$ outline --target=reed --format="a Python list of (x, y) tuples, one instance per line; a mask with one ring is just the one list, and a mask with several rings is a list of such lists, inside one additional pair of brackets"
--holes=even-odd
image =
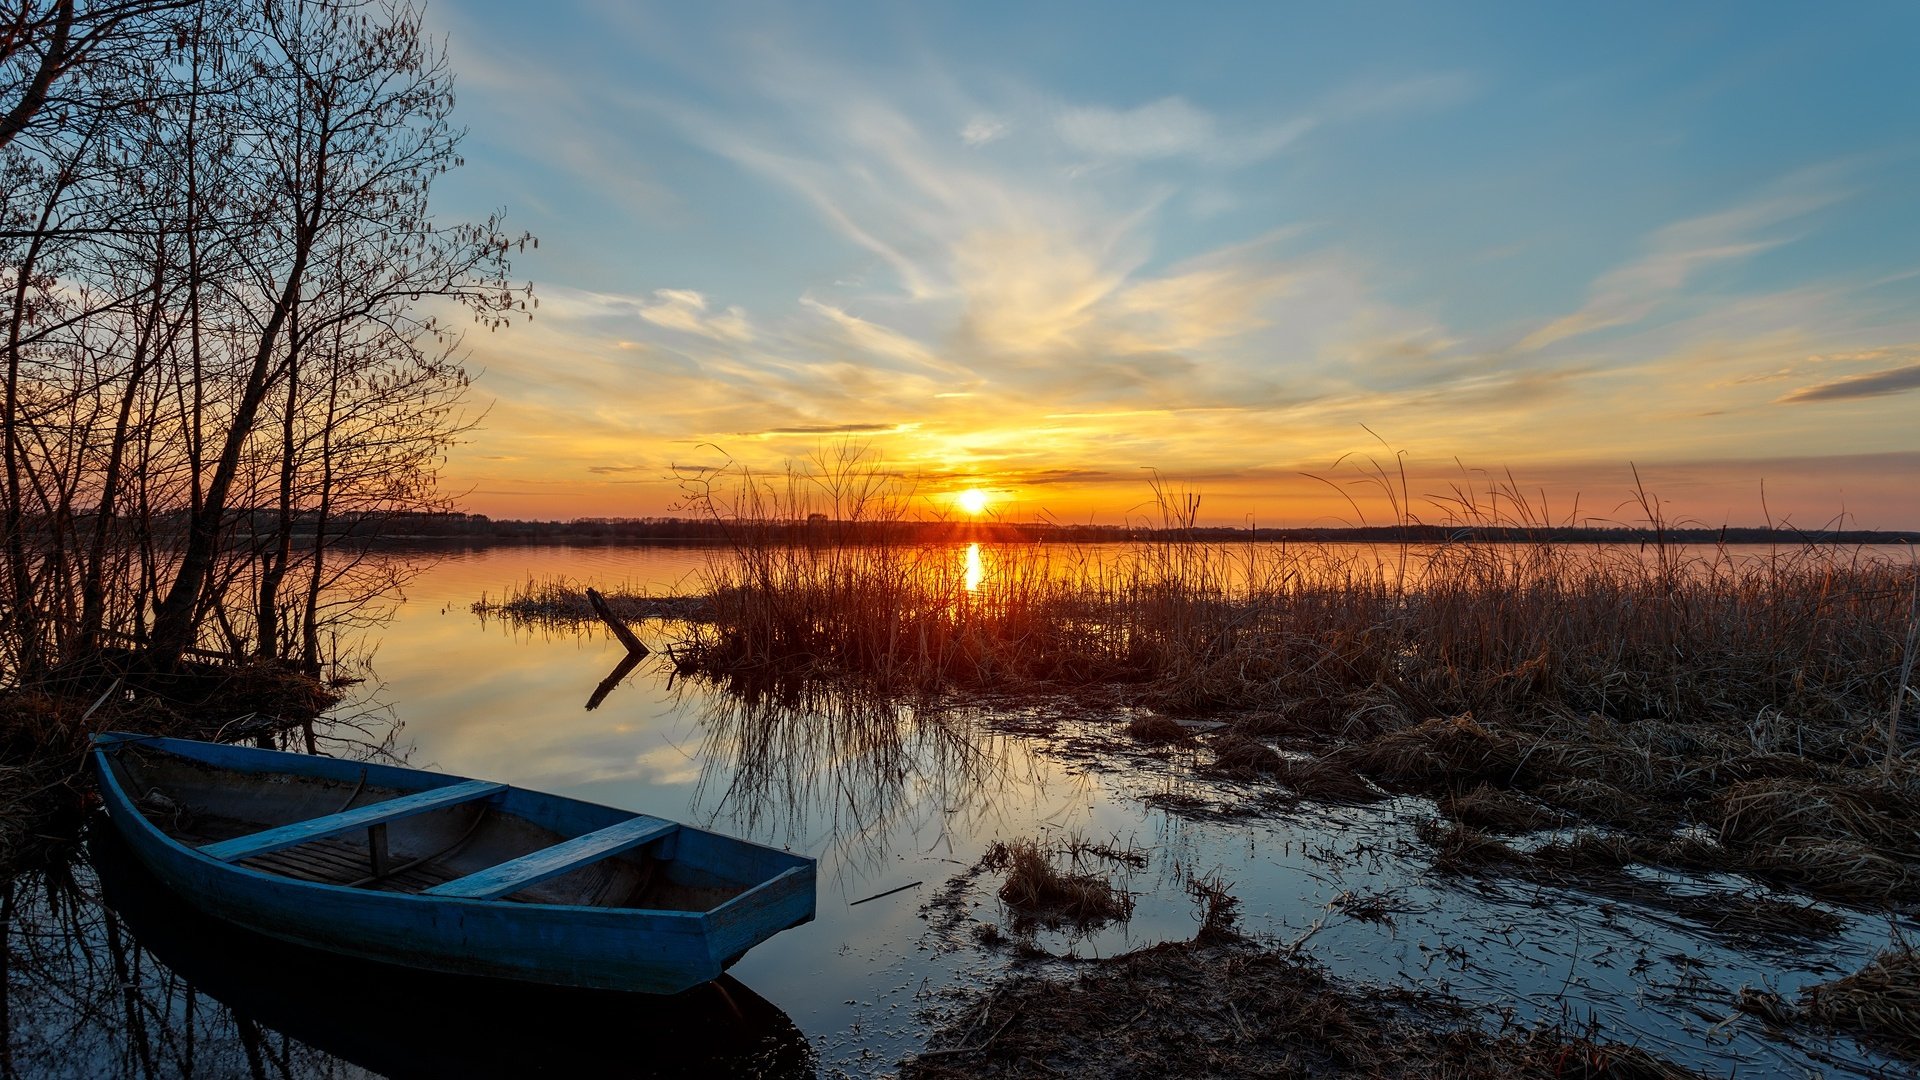
[[(1103, 875), (1078, 868), (1091, 856), (1137, 868), (1139, 864), (1131, 852), (1100, 851), (1077, 841), (1058, 847), (1027, 838), (992, 844), (979, 862), (983, 869), (1003, 871), (1006, 879), (997, 894), (1014, 916), (1017, 928), (1024, 925), (1094, 927), (1131, 916), (1134, 898)], [(1055, 864), (1064, 855), (1072, 865), (1064, 869)]]
[[(1757, 726), (1755, 736), (1804, 754), (1804, 722), (1840, 722), (1857, 732), (1889, 730), (1888, 703), (1902, 697), (1916, 569), (1818, 545), (1773, 552), (1537, 543), (1470, 543), (1368, 550), (1276, 544), (1229, 546), (1180, 539), (1196, 523), (1197, 499), (1156, 488), (1162, 539), (1116, 552), (1035, 544), (986, 544), (972, 557), (953, 547), (890, 541), (884, 522), (905, 520), (906, 500), (876, 480), (800, 473), (769, 485), (748, 477), (738, 498), (705, 509), (730, 526), (731, 546), (704, 574), (709, 617), (689, 626), (675, 653), (684, 670), (710, 673), (801, 672), (906, 693), (1116, 682), (1141, 684), (1146, 701), (1165, 710), (1314, 711), (1318, 723), (1387, 730), (1406, 726), (1392, 716), (1494, 718), (1544, 707), (1621, 722), (1726, 720)], [(1538, 520), (1507, 515), (1513, 497), (1456, 504), (1452, 520), (1471, 526), (1523, 527)], [(840, 543), (838, 531), (857, 523), (862, 543)], [(1769, 715), (1785, 718), (1792, 732), (1767, 733)]]
[[(1497, 829), (1568, 820), (1657, 834), (1693, 824), (1719, 836), (1717, 845), (1665, 845), (1662, 858), (1714, 864), (1846, 903), (1920, 902), (1920, 761), (1910, 743), (1917, 565), (1863, 551), (1812, 544), (1786, 549), (1670, 546), (1656, 497), (1639, 494), (1646, 544), (1477, 543), (1356, 547), (1203, 543), (1193, 539), (1198, 496), (1155, 485), (1156, 540), (1119, 549), (987, 543), (972, 551), (891, 540), (887, 522), (904, 521), (908, 501), (894, 483), (843, 457), (766, 482), (747, 477), (730, 502), (704, 504), (734, 539), (706, 572), (704, 620), (684, 623), (671, 653), (682, 674), (728, 680), (813, 680), (926, 701), (977, 693), (1111, 691), (1154, 714), (1238, 712), (1242, 717), (1214, 748), (1214, 768), (1320, 800), (1365, 801), (1379, 788), (1437, 796), (1466, 823)], [(1548, 529), (1549, 521), (1510, 484), (1442, 499), (1445, 519), (1467, 529)], [(1173, 736), (1166, 724), (1144, 719), (1127, 730), (1139, 740)], [(1493, 848), (1449, 842), (1444, 861), (1462, 863)], [(1389, 500), (1400, 523), (1421, 525), (1403, 488)], [(841, 520), (860, 523), (859, 543), (840, 542)], [(1379, 471), (1370, 482), (1392, 491), (1393, 476)]]
[[(1472, 1007), (1458, 999), (1336, 979), (1327, 968), (1288, 949), (1264, 949), (1235, 935), (1230, 926), (1188, 942), (1170, 942), (1076, 965), (1064, 978), (1022, 973), (981, 991), (933, 1036), (936, 1047), (902, 1063), (901, 1074), (911, 1080), (957, 1080), (979, 1077), (1323, 1077), (1344, 1080), (1573, 1080), (1692, 1080), (1702, 1075), (1633, 1047), (1602, 1041), (1596, 1025), (1524, 1026), (1508, 1014)], [(1211, 905), (1221, 883), (1200, 878), (1194, 891), (1203, 906)]]
[(1907, 942), (1898, 940), (1859, 971), (1801, 991), (1800, 1002), (1804, 1015), (1814, 1023), (1853, 1034), (1868, 1044), (1910, 1062), (1920, 1062), (1920, 954)]

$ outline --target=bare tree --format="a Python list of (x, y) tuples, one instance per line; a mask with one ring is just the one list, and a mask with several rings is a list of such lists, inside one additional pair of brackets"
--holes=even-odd
[[(359, 22), (366, 10), (310, 2), (283, 4), (267, 15), (263, 38), (279, 58), (257, 103), (260, 130), (292, 132), (273, 152), (266, 191), (278, 240), (249, 266), (266, 307), (249, 367), (200, 506), (190, 520), (187, 543), (173, 585), (156, 609), (150, 650), (160, 664), (175, 661), (192, 642), (198, 612), (213, 570), (230, 493), (263, 405), (278, 383), (297, 381), (304, 344), (336, 327), (391, 326), (409, 321), (409, 307), (425, 296), (447, 297), (497, 321), (525, 301), (507, 282), (508, 254), (519, 241), (502, 234), (497, 217), (482, 224), (438, 227), (426, 213), (429, 184), (453, 165), (460, 133), (451, 127), (452, 80), (445, 56), (423, 35), (417, 10), (378, 9), (385, 17), (368, 26)], [(332, 264), (355, 285), (352, 289), (315, 288), (311, 268), (331, 250)], [(285, 573), (287, 549), (269, 556), (268, 599), (257, 607), (265, 612)], [(299, 402), (297, 385), (290, 390), (282, 453), (292, 458), (291, 415)], [(414, 331), (436, 336), (437, 325), (421, 320)], [(283, 486), (290, 499), (292, 461), (287, 461)]]
[(197, 644), (320, 666), (323, 613), (356, 611), (359, 600), (335, 594), (363, 565), (343, 544), (363, 538), (388, 512), (438, 506), (434, 484), (467, 384), (450, 315), (464, 311), (494, 329), (531, 307), (530, 287), (509, 281), (509, 256), (532, 238), (505, 234), (500, 220), (444, 225), (427, 212), (431, 182), (458, 163), (451, 74), (444, 52), (423, 33), (419, 11), (396, 0), (185, 0), (169, 3), (25, 4), (0, 15), (0, 105), (12, 126), (0, 130), (0, 406), (0, 628), (0, 655), (20, 679), (118, 640), (141, 644), (155, 666), (170, 667)]
[(49, 112), (60, 113), (64, 107), (100, 103), (62, 97), (58, 90), (76, 70), (93, 65), (149, 56), (156, 42), (164, 41), (174, 28), (164, 16), (194, 6), (194, 0), (130, 0), (82, 5), (73, 0), (55, 0), (51, 3), (15, 0), (0, 15), (0, 85), (6, 89), (0, 100), (0, 148)]

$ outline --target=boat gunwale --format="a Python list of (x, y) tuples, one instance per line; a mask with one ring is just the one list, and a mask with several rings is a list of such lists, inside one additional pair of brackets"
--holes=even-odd
[[(130, 797), (113, 770), (107, 754), (112, 748), (135, 743), (179, 743), (183, 741), (161, 736), (121, 736), (109, 733), (95, 736), (93, 750), (103, 787), (110, 789), (109, 810), (122, 806), (148, 834), (211, 868), (243, 874), (277, 886), (323, 889), (334, 893), (390, 901), (414, 901), (434, 906), (455, 905), (494, 910), (509, 908), (515, 912), (564, 913), (573, 916), (591, 912), (602, 917), (666, 918), (689, 925), (670, 929), (693, 934), (705, 933), (709, 916), (755, 894), (788, 875), (809, 868), (803, 864), (761, 880), (715, 907), (699, 911), (652, 908), (608, 907), (433, 896), (422, 893), (387, 892), (298, 879), (216, 859), (175, 838), (152, 822)], [(803, 859), (795, 854), (677, 823), (680, 827), (724, 840)], [(381, 766), (419, 775), (448, 777), (454, 782), (475, 779), (394, 766)], [(515, 791), (555, 798), (567, 797), (506, 785), (494, 798)], [(199, 760), (188, 754), (175, 754), (190, 761)], [(606, 808), (631, 813), (615, 806)]]

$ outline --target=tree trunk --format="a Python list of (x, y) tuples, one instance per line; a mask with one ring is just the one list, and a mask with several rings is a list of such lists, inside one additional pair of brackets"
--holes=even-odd
[(256, 654), (263, 659), (275, 659), (280, 653), (278, 599), (281, 585), (289, 568), (292, 551), (293, 494), (296, 459), (295, 435), (299, 385), (299, 355), (298, 306), (290, 321), (290, 355), (287, 367), (287, 390), (283, 420), (276, 523), (271, 548), (264, 556), (256, 610)]
[[(41, 55), (39, 63), (19, 102), (0, 121), (0, 147), (4, 147), (25, 128), (32, 118), (45, 104), (53, 83), (63, 72), (70, 60), (69, 47), (75, 7), (74, 0), (59, 0), (53, 41)], [(23, 5), (21, 15), (24, 20), (28, 11)]]
[(245, 446), (271, 385), (272, 357), (279, 338), (298, 297), (317, 228), (315, 221), (304, 221), (296, 234), (296, 251), (285, 285), (261, 334), (249, 374), (199, 510), (190, 517), (188, 537), (177, 574), (167, 594), (156, 609), (149, 652), (154, 664), (167, 668), (175, 666), (195, 638), (196, 620), (219, 552), (228, 496), (240, 467)]

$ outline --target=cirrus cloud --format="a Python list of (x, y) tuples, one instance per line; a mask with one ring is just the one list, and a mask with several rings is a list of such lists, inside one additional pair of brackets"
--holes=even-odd
[(1920, 363), (1842, 378), (1801, 388), (1778, 399), (1782, 403), (1799, 403), (1856, 399), (1882, 396), (1920, 389)]

